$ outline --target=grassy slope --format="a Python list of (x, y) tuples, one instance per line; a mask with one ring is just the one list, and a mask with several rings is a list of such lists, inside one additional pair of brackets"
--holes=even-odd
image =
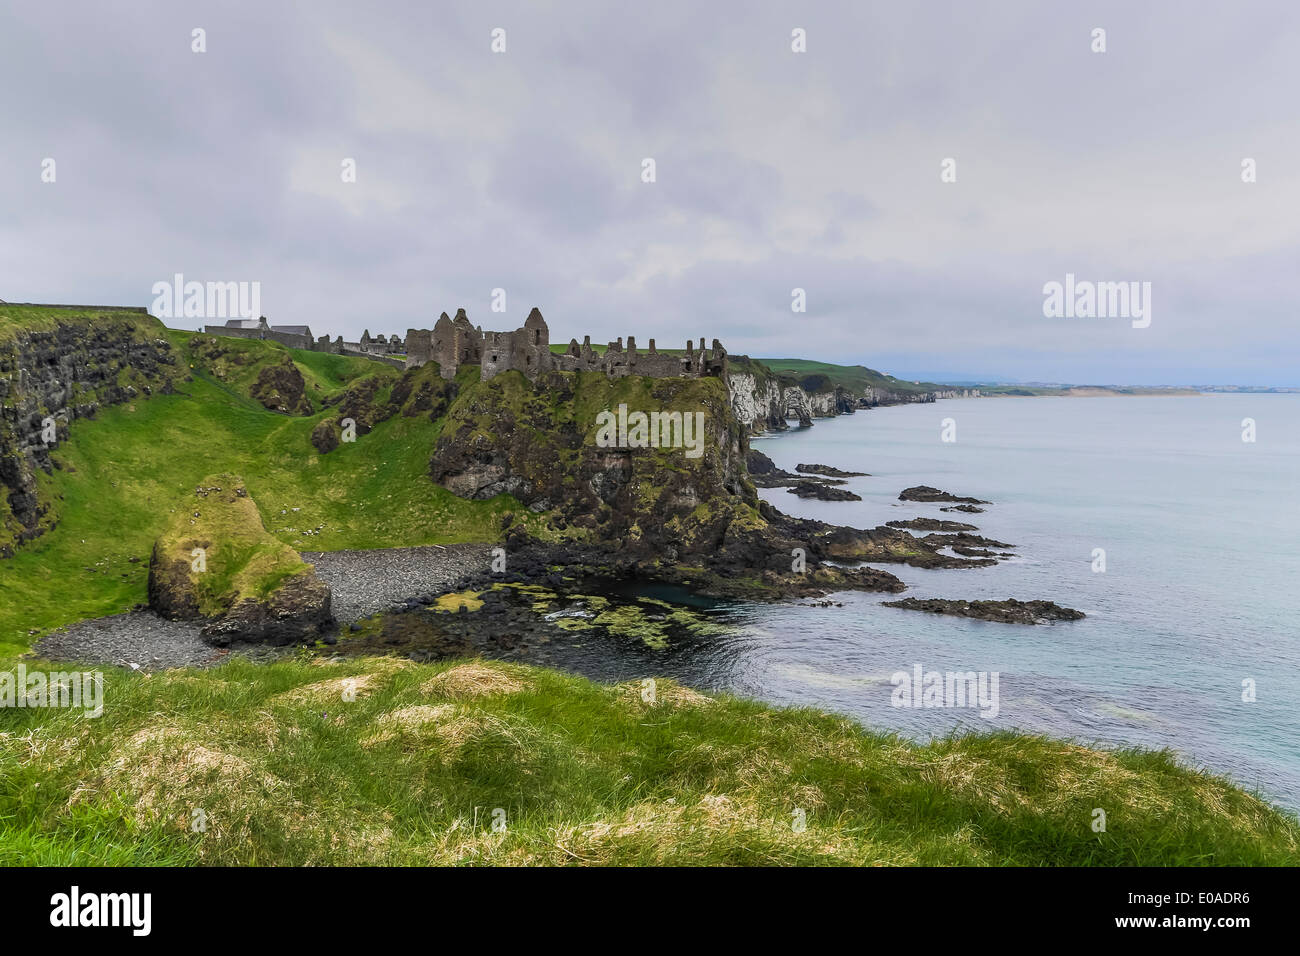
[[(68, 468), (40, 478), (58, 498), (59, 526), (0, 564), (0, 655), (25, 650), (39, 633), (81, 619), (120, 612), (145, 599), (148, 555), (176, 505), (208, 475), (221, 471), (242, 475), (270, 533), (301, 551), (367, 548), (496, 539), (502, 514), (519, 507), (509, 499), (469, 503), (432, 484), (427, 476), (429, 457), (441, 423), (398, 416), (325, 456), (318, 454), (309, 441), (314, 424), (334, 412), (320, 408), (319, 399), (359, 375), (374, 373), (377, 362), (293, 350), (318, 411), (313, 417), (292, 418), (267, 411), (233, 385), (219, 381), (199, 365), (180, 393), (102, 409), (96, 419), (73, 422), (68, 442), (54, 454)], [(194, 333), (167, 332), (174, 344), (184, 349)], [(238, 342), (238, 346), (264, 350), (283, 348), (269, 343)], [(240, 382), (255, 373), (240, 369)]]
[[(428, 665), (371, 657), (344, 663), (228, 664), (211, 672), (108, 673), (103, 717), (87, 720), (70, 711), (0, 710), (0, 863), (415, 864), (419, 863), (914, 864), (1282, 864), (1300, 861), (1300, 831), (1294, 821), (1219, 780), (1181, 768), (1164, 755), (1134, 752), (1100, 753), (1057, 741), (1003, 734), (912, 745), (812, 710), (776, 710), (729, 698), (707, 698), (662, 680), (651, 707), (636, 686), (607, 686), (547, 670), (481, 663)], [(1095, 807), (1107, 810), (1107, 833), (1091, 832)], [(490, 831), (495, 808), (506, 810), (506, 832)], [(207, 832), (191, 832), (196, 808), (208, 815)], [(806, 812), (806, 832), (792, 827), (798, 808)], [(354, 681), (355, 701), (343, 700), (348, 678)]]

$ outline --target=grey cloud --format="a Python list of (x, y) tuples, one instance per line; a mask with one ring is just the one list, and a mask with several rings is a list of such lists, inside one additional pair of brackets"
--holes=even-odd
[[(147, 304), (152, 283), (181, 270), (191, 278), (258, 279), (268, 315), (335, 334), (421, 325), (462, 304), (484, 325), (518, 323), (533, 304), (543, 308), (557, 340), (634, 334), (669, 344), (716, 334), (734, 351), (861, 362), (897, 371), (944, 368), (1034, 380), (1295, 382), (1294, 267), (1300, 236), (1281, 212), (1300, 203), (1300, 131), (1292, 121), (1300, 11), (1263, 1), (1216, 11), (1182, 3), (972, 4), (666, 2), (644, 6), (589, 3), (391, 4), (363, 11), (340, 0), (276, 6), (241, 1), (189, 7), (168, 3), (31, 5), (9, 9), (0, 39), (0, 210), (0, 298)], [(1117, 323), (1044, 320), (1040, 287), (1070, 270), (1086, 278), (1151, 280), (1157, 291), (1154, 324), (1139, 335)], [(1236, 173), (1244, 155), (1259, 159), (1260, 182), (1244, 186)], [(486, 311), (494, 287), (508, 289), (509, 316)], [(489, 53), (489, 29), (507, 28), (509, 53)], [(957, 157), (958, 183), (939, 183), (939, 159)], [(1088, 52), (1092, 27), (1108, 29), (1108, 53)], [(809, 53), (789, 52), (792, 27), (808, 29)], [(809, 313), (790, 313), (790, 289), (807, 289)], [(341, 158), (357, 158), (358, 184), (339, 181)], [(658, 183), (638, 181), (643, 156), (657, 158)], [(189, 52), (192, 27), (208, 30), (208, 53)], [(40, 183), (40, 161), (58, 161), (58, 183)]]

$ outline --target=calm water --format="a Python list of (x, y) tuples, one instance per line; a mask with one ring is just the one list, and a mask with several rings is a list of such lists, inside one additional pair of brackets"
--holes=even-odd
[[(985, 398), (872, 410), (756, 441), (755, 446), (790, 471), (799, 462), (820, 462), (873, 475), (848, 480), (863, 502), (805, 502), (779, 488), (759, 492), (787, 513), (863, 527), (924, 515), (969, 521), (985, 535), (1017, 545), (1017, 560), (986, 569), (927, 571), (888, 565), (916, 597), (1048, 599), (1087, 612), (1084, 622), (1033, 627), (978, 622), (881, 607), (881, 594), (839, 594), (843, 607), (742, 606), (726, 613), (738, 626), (731, 635), (660, 662), (687, 680), (776, 702), (814, 704), (919, 738), (961, 727), (1027, 729), (1091, 743), (1169, 747), (1193, 764), (1212, 768), (1295, 809), (1300, 803), (1300, 395), (1224, 396), (1175, 398)], [(889, 676), (919, 663), (927, 670), (1000, 671), (1000, 715), (981, 720), (973, 710), (895, 708)], [(993, 501), (983, 515), (940, 514), (938, 505), (898, 502), (898, 491), (918, 483)], [(1248, 416), (1258, 423), (1255, 444), (1241, 441), (1241, 421)], [(939, 440), (943, 418), (956, 420), (957, 442)], [(1242, 681), (1255, 680), (1257, 702), (1242, 702)], [(1094, 548), (1106, 549), (1106, 572), (1092, 571)]]

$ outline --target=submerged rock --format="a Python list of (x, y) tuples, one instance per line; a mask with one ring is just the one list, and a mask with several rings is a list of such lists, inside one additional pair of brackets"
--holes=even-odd
[(964, 503), (973, 505), (990, 504), (990, 502), (971, 497), (960, 497), (930, 486), (914, 486), (906, 489), (900, 493), (898, 500), (920, 502), (951, 502)]
[(919, 539), (934, 548), (953, 547), (1007, 549), (1014, 548), (1015, 545), (976, 535), (965, 532), (960, 532), (953, 534), (929, 534)]
[(916, 519), (890, 521), (886, 523), (887, 527), (899, 528), (932, 532), (950, 532), (973, 531), (979, 530), (976, 526), (961, 522), (929, 518), (914, 518)]
[(828, 483), (808, 481), (804, 480), (797, 483), (788, 489), (789, 493), (805, 499), (809, 498), (826, 501), (862, 501), (861, 496), (847, 490), (830, 486)]
[(1073, 609), (1062, 607), (1050, 601), (1037, 600), (1024, 602), (1014, 599), (995, 601), (986, 600), (968, 601), (941, 599), (906, 598), (901, 600), (881, 602), (886, 606), (946, 615), (963, 617), (1001, 623), (1010, 623), (1034, 625), (1060, 621), (1080, 620), (1086, 618), (1084, 613)]
[(868, 473), (841, 470), (835, 467), (822, 464), (797, 464), (796, 471), (803, 474), (814, 474), (837, 478), (860, 477), (870, 477)]

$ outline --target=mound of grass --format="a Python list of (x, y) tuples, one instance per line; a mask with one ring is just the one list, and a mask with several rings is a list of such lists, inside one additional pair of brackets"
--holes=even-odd
[[(212, 671), (106, 672), (103, 716), (91, 720), (74, 711), (0, 709), (0, 865), (40, 863), (306, 864), (778, 864), (1261, 865), (1300, 863), (1300, 828), (1295, 820), (1220, 779), (1179, 766), (1167, 753), (1102, 752), (1065, 742), (1007, 734), (959, 737), (918, 745), (867, 731), (849, 720), (808, 709), (777, 710), (734, 698), (705, 696), (669, 681), (609, 686), (543, 669), (477, 661), (426, 666), (387, 658), (357, 658), (346, 662), (292, 661), (260, 666), (236, 659)], [(1106, 832), (1092, 830), (1095, 808), (1107, 811)]]
[(149, 592), (151, 605), (170, 616), (220, 618), (245, 602), (273, 602), (287, 587), (315, 577), (311, 568), (293, 548), (270, 535), (263, 526), (262, 519), (241, 478), (225, 474), (208, 477), (173, 510), (169, 524), (155, 543), (150, 566)]

